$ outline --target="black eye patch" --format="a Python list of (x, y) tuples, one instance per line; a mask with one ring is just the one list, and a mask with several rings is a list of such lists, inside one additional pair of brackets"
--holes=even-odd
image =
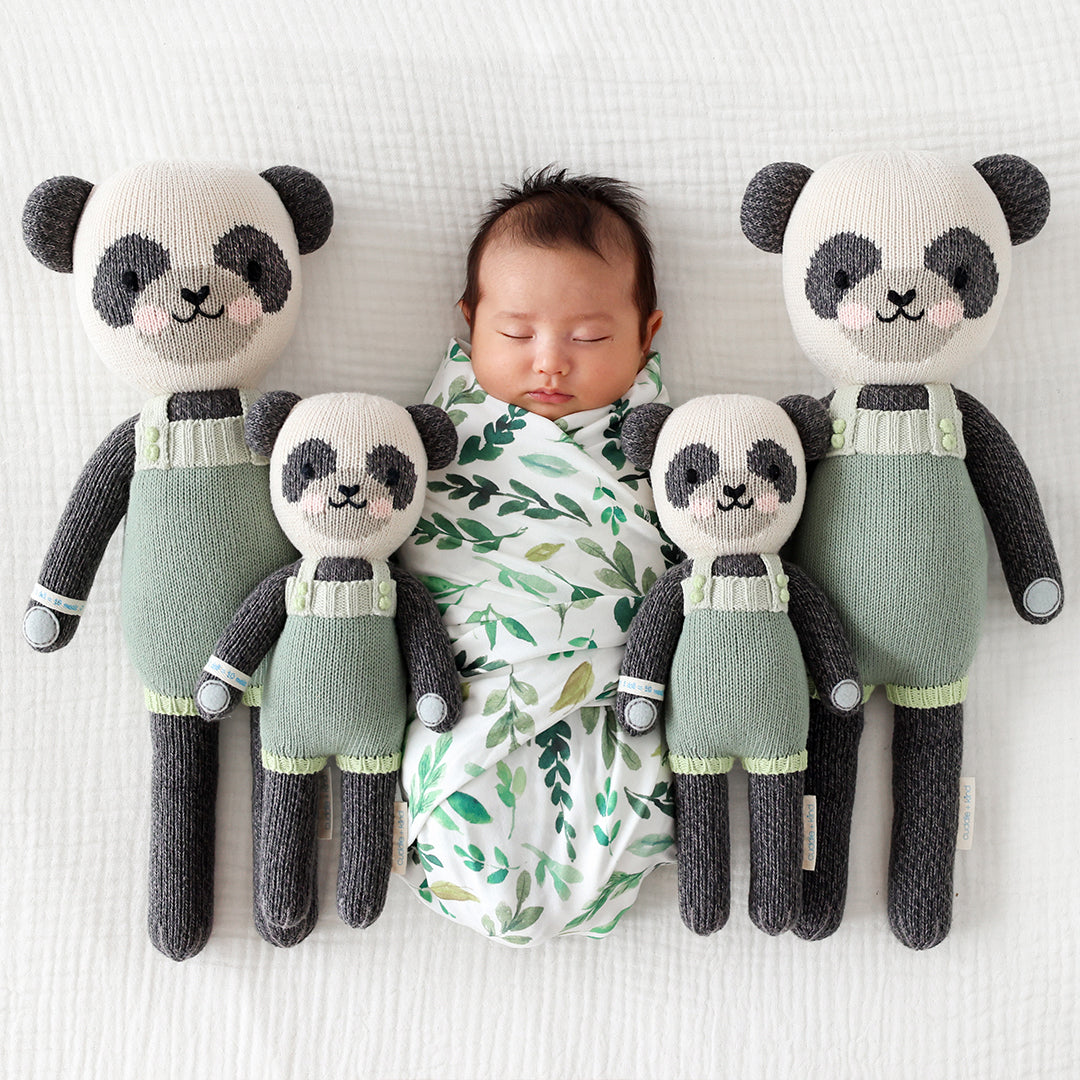
[(140, 293), (153, 281), (170, 269), (170, 256), (168, 250), (158, 242), (135, 233), (118, 238), (104, 252), (97, 267), (92, 289), (92, 300), (94, 307), (108, 326), (119, 328), (132, 323), (134, 307)]
[(986, 242), (967, 228), (959, 227), (949, 230), (930, 243), (925, 250), (924, 261), (926, 268), (942, 277), (957, 293), (963, 304), (965, 318), (978, 318), (988, 311), (997, 292), (999, 279), (993, 254)]
[(781, 503), (790, 502), (796, 492), (797, 470), (791, 457), (783, 447), (771, 439), (760, 439), (747, 452), (747, 465), (751, 473), (768, 481), (777, 489)]
[(851, 232), (836, 234), (820, 245), (811, 260), (804, 283), (806, 297), (816, 314), (822, 319), (837, 318), (837, 308), (845, 292), (881, 267), (881, 254), (877, 246), (868, 239)]
[(417, 477), (415, 468), (410, 458), (395, 447), (383, 444), (372, 449), (368, 454), (366, 460), (367, 471), (370, 475), (389, 489), (393, 499), (393, 507), (397, 510), (407, 507), (411, 502), (416, 489)]
[(688, 506), (694, 490), (717, 475), (719, 471), (719, 456), (710, 448), (703, 444), (695, 443), (684, 447), (672, 458), (665, 475), (665, 488), (668, 499), (672, 506), (682, 510)]
[(283, 468), (281, 482), (282, 492), (288, 502), (293, 503), (299, 501), (306, 487), (312, 482), (332, 474), (336, 469), (337, 454), (333, 447), (322, 439), (312, 438), (297, 445), (290, 453)]
[(281, 249), (268, 234), (250, 225), (238, 225), (222, 236), (214, 246), (214, 258), (217, 265), (238, 275), (247, 283), (261, 302), (264, 312), (273, 313), (282, 309), (291, 289), (292, 279), (291, 271)]

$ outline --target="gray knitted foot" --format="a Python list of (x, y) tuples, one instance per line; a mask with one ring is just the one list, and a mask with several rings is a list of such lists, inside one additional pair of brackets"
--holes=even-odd
[(893, 932), (902, 943), (913, 949), (928, 949), (946, 938), (952, 921), (953, 875), (959, 807), (959, 782), (962, 765), (962, 705), (930, 709), (896, 707), (893, 742), (893, 783), (894, 811), (889, 878), (889, 919)]
[(148, 923), (151, 941), (158, 950), (178, 962), (197, 954), (207, 942), (212, 928), (216, 790), (218, 769), (218, 727), (197, 717), (170, 716), (150, 713), (152, 748), (151, 814)]
[(678, 849), (678, 879), (680, 914), (685, 925), (699, 935), (708, 935), (725, 926), (730, 910), (728, 791), (727, 778), (725, 774), (705, 775), (675, 774), (674, 781), (676, 837)]
[(817, 857), (815, 871), (803, 871), (802, 906), (793, 933), (806, 940), (820, 940), (836, 932), (843, 917), (848, 875), (848, 854), (858, 761), (858, 749), (863, 726), (863, 710), (848, 718), (839, 718), (828, 712), (817, 699), (812, 699), (808, 743), (808, 769), (805, 775), (805, 793), (817, 796)]
[(342, 772), (342, 835), (337, 892), (338, 911), (342, 920), (351, 926), (360, 928), (370, 926), (382, 912), (386, 897), (392, 859), (393, 806), (397, 773), (377, 774)]
[(317, 829), (318, 775), (289, 775), (263, 769), (262, 788), (262, 809), (256, 904), (261, 907), (261, 918), (257, 919), (257, 926), (265, 940), (279, 947), (290, 947), (302, 941), (313, 929), (318, 919), (316, 835)]
[(260, 721), (260, 711), (258, 707), (250, 707), (250, 753), (252, 773), (252, 793), (251, 798), (252, 820), (252, 903), (254, 925), (261, 936), (266, 940), (270, 940), (259, 898), (262, 812), (264, 777), (264, 767), (262, 763)]
[(804, 774), (800, 772), (775, 776), (752, 774), (748, 776), (750, 845), (750, 872), (749, 913), (754, 924), (765, 933), (775, 936), (793, 927), (800, 912), (802, 887), (802, 806)]

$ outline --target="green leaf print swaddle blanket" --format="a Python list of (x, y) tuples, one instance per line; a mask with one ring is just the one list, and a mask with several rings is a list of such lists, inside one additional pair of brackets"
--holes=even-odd
[(432, 590), (452, 641), (466, 696), (461, 722), (441, 736), (413, 722), (407, 732), (402, 773), (415, 852), (405, 877), (424, 901), (445, 915), (507, 945), (535, 945), (563, 933), (606, 934), (614, 928), (649, 871), (674, 857), (670, 776), (657, 732), (628, 742), (615, 721), (613, 705), (627, 629), (642, 596), (666, 568), (648, 480), (627, 461), (619, 446), (620, 421), (632, 407), (666, 399), (656, 353), (623, 399), (606, 407), (552, 421), (487, 396), (476, 382), (466, 350), (453, 342), (425, 398), (449, 411), (459, 435), (457, 463), (431, 474), (423, 517), (399, 557)]

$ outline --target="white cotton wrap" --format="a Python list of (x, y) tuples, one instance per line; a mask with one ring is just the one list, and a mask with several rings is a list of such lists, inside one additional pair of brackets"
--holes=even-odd
[(673, 855), (671, 782), (658, 732), (630, 739), (618, 729), (612, 709), (627, 628), (638, 601), (666, 568), (648, 480), (625, 459), (619, 446), (619, 425), (629, 408), (666, 398), (655, 353), (622, 401), (553, 422), (489, 397), (478, 387), (465, 347), (453, 342), (425, 398), (449, 411), (459, 434), (458, 461), (431, 476), (419, 529), (399, 552), (405, 567), (426, 582), (443, 611), (466, 692), (463, 716), (453, 731), (438, 736), (414, 721), (408, 729), (402, 772), (410, 819), (409, 839), (418, 846), (406, 878), (434, 909), (508, 945), (531, 945), (568, 933), (607, 934), (631, 904), (646, 873)]

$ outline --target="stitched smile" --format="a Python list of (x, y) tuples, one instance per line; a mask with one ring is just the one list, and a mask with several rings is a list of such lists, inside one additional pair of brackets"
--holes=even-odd
[(360, 503), (354, 502), (351, 496), (347, 496), (342, 502), (335, 502), (331, 499), (328, 500), (330, 506), (336, 508), (343, 508), (347, 506), (356, 509), (361, 510), (366, 508), (368, 504), (367, 498)]
[(752, 497), (745, 503), (740, 502), (738, 498), (733, 499), (729, 504), (723, 505), (718, 499), (716, 505), (723, 513), (737, 508), (741, 510), (747, 510), (753, 507), (754, 503), (754, 499)]
[(171, 313), (174, 320), (181, 323), (191, 323), (198, 315), (210, 320), (220, 318), (224, 313), (224, 304), (216, 314), (210, 314), (204, 311), (198, 306), (195, 307), (190, 315), (186, 317), (179, 316), (175, 313)]
[(877, 319), (884, 323), (891, 323), (901, 316), (909, 321), (918, 321), (925, 315), (925, 309), (921, 310), (917, 315), (910, 315), (902, 308), (898, 308), (890, 317), (882, 316), (879, 312), (875, 312)]

